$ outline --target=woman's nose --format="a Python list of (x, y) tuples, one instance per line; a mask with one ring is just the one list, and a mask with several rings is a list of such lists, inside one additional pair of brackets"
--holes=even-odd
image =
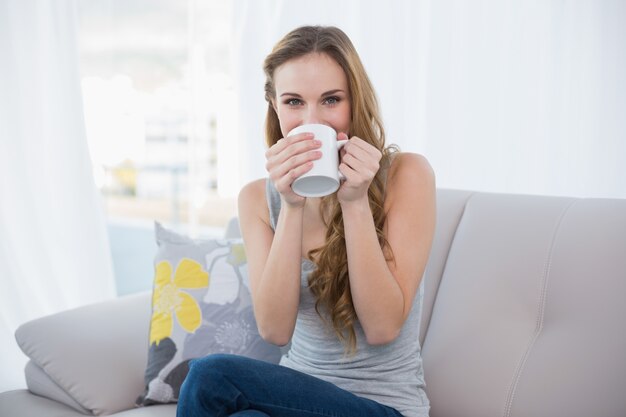
[(304, 118), (303, 123), (304, 124), (318, 124), (322, 123), (322, 121), (316, 108), (309, 108)]

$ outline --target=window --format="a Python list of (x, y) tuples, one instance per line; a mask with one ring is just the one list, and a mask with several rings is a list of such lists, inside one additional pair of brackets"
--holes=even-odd
[(231, 73), (230, 41), (231, 35), (231, 2), (216, 1), (161, 1), (147, 0), (101, 1), (91, 0), (79, 2), (79, 54), (87, 136), (97, 184), (105, 200), (109, 219), (160, 221), (178, 227), (184, 224), (189, 226), (186, 231), (193, 235), (202, 227), (221, 228), (236, 214), (237, 172), (231, 172), (238, 164), (233, 162), (237, 156), (235, 138), (228, 136), (236, 122), (235, 95)]

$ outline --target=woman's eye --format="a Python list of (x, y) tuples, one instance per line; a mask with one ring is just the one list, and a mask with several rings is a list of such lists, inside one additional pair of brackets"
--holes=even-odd
[(329, 97), (324, 100), (325, 103), (328, 104), (332, 105), (336, 104), (341, 100), (337, 97), (333, 96), (334, 97)]
[(301, 104), (301, 102), (299, 99), (293, 98), (285, 101), (286, 104), (290, 106), (297, 106)]

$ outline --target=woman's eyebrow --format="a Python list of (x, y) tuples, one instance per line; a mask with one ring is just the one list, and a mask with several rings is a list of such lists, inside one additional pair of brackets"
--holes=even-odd
[[(339, 93), (345, 93), (344, 90), (340, 89), (334, 89), (325, 92), (320, 95), (322, 97)], [(297, 93), (289, 92), (285, 92), (280, 95), (280, 97), (288, 96), (298, 98), (302, 98), (302, 96)]]
[(280, 97), (287, 96), (291, 96), (299, 98), (303, 97), (296, 93), (286, 92), (282, 94), (281, 93)]
[(344, 91), (340, 89), (333, 89), (335, 90), (330, 90), (326, 92), (321, 95), (322, 97), (325, 96), (331, 95), (339, 93), (344, 93)]

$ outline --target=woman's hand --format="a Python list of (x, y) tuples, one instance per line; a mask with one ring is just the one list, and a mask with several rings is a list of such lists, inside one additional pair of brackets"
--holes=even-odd
[[(367, 197), (368, 189), (373, 179), (380, 167), (379, 162), (382, 157), (382, 153), (373, 146), (354, 135), (343, 147), (340, 152), (340, 156), (341, 162), (339, 166), (339, 170), (346, 178), (338, 190), (337, 197), (340, 204), (348, 203), (360, 200), (367, 201)], [(345, 133), (340, 133), (337, 140), (344, 140), (349, 139)]]
[(266, 169), (278, 192), (279, 192), (284, 203), (294, 207), (303, 207), (305, 202), (306, 198), (298, 195), (293, 191), (291, 186), (295, 179), (312, 169), (313, 165), (313, 161), (319, 159), (322, 154), (318, 149), (322, 145), (319, 141), (314, 139), (313, 133), (300, 133), (295, 135), (280, 139), (277, 143), (270, 147), (266, 153)]

